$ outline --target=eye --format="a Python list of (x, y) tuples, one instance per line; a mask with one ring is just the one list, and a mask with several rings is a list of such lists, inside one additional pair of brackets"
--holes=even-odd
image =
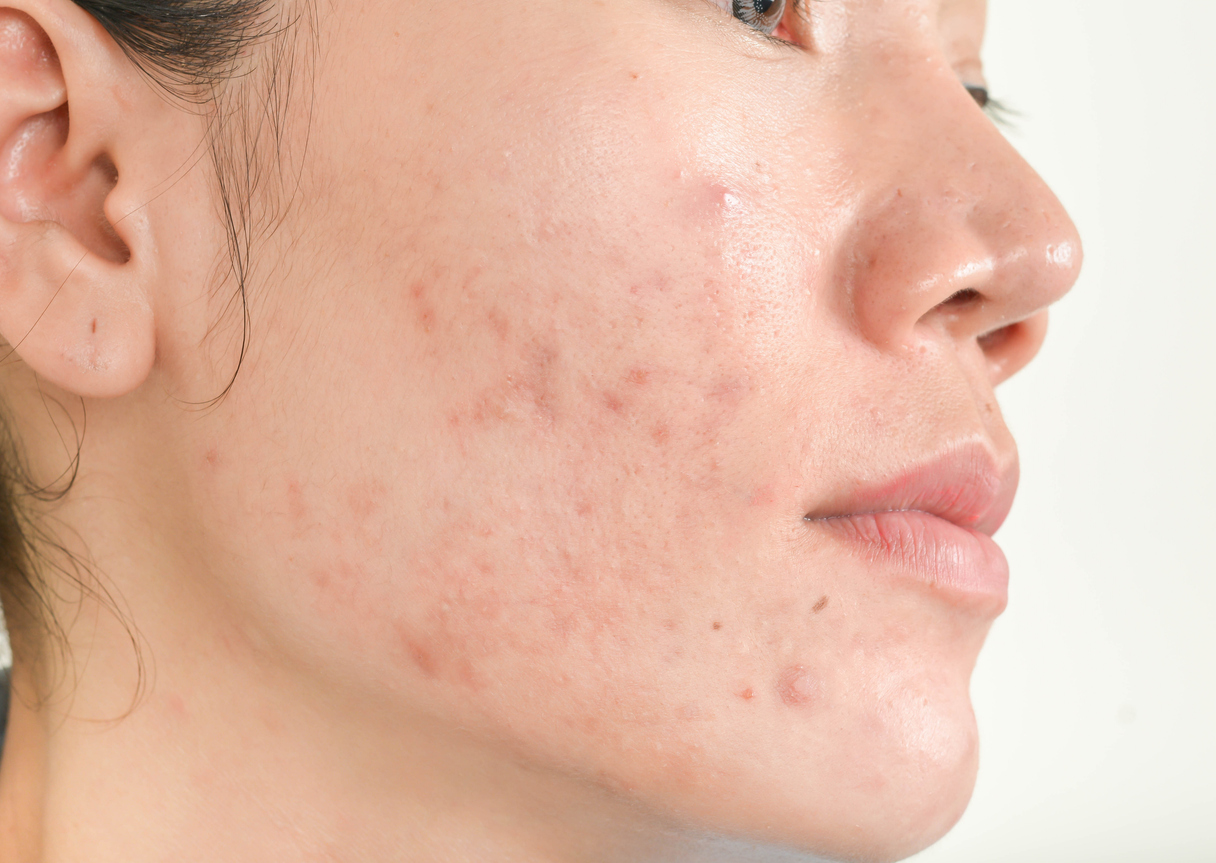
[(987, 88), (979, 85), (965, 85), (968, 92), (981, 108), (988, 108), (990, 101), (989, 92)]
[(754, 29), (765, 34), (771, 34), (781, 22), (784, 16), (786, 0), (730, 0), (734, 17), (742, 21)]

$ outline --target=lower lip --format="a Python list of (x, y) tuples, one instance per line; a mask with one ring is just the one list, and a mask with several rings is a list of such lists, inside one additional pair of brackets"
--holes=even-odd
[(956, 603), (997, 615), (1003, 610), (1007, 599), (1008, 563), (1000, 547), (987, 535), (921, 511), (894, 511), (815, 519), (809, 522), (846, 542), (853, 552), (874, 563), (887, 564), (894, 572), (931, 587)]

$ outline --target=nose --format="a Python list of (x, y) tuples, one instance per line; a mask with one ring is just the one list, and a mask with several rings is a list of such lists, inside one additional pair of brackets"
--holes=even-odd
[(868, 90), (868, 134), (858, 139), (872, 142), (859, 161), (861, 200), (847, 264), (850, 304), (863, 336), (884, 351), (907, 349), (926, 339), (951, 340), (960, 351), (980, 351), (993, 386), (1023, 367), (1038, 351), (1046, 332), (1046, 308), (1069, 290), (1078, 276), (1082, 253), (1078, 232), (1055, 196), (983, 113), (949, 68), (926, 69), (923, 59), (916, 70)]

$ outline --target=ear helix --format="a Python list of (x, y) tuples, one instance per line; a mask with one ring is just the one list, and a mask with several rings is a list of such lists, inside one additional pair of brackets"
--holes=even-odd
[[(81, 58), (60, 56), (47, 32), (30, 15), (11, 9), (0, 9), (0, 338), (43, 380), (82, 397), (113, 397), (134, 389), (149, 373), (155, 350), (151, 311), (137, 275), (130, 271), (130, 252), (106, 216), (106, 202), (119, 181), (104, 134), (118, 118), (110, 81), (90, 67), (100, 52), (84, 52)], [(74, 59), (83, 59), (75, 79), (85, 83), (70, 94), (64, 68)]]

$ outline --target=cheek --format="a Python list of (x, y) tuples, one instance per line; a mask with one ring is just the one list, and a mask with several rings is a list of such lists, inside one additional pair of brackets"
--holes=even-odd
[[(359, 562), (358, 603), (328, 587), (318, 601), (334, 604), (333, 620), (356, 624), (362, 638), (376, 617), (388, 619), (382, 638), (406, 673), (439, 683), (498, 691), (516, 674), (513, 692), (532, 692), (579, 677), (604, 700), (592, 657), (628, 648), (635, 680), (658, 679), (657, 666), (680, 666), (728, 598), (733, 571), (750, 568), (775, 515), (797, 522), (790, 454), (799, 452), (803, 435), (784, 400), (798, 401), (810, 309), (808, 256), (772, 188), (758, 189), (752, 159), (740, 170), (684, 145), (712, 137), (695, 128), (679, 133), (659, 120), (666, 107), (629, 104), (633, 117), (604, 126), (578, 126), (613, 112), (556, 105), (543, 140), (579, 143), (577, 148), (480, 145), (447, 157), (448, 150), (432, 150), (424, 176), (462, 177), (426, 202), (402, 202), (388, 211), (407, 222), (384, 226), (373, 267), (354, 261), (379, 299), (348, 329), (342, 353), (360, 358), (350, 368), (317, 370), (337, 388), (376, 369), (375, 450), (403, 454), (393, 462), (390, 547)], [(745, 148), (718, 141), (718, 152), (766, 151), (762, 142)], [(322, 568), (351, 570), (349, 552)], [(335, 421), (345, 425), (368, 410), (364, 405)], [(423, 225), (407, 220), (419, 211), (432, 216)], [(350, 430), (351, 439), (369, 437), (366, 428)]]
[[(452, 705), (472, 691), (491, 713), (561, 696), (584, 705), (568, 721), (604, 729), (625, 727), (638, 715), (636, 698), (662, 709), (691, 703), (678, 684), (662, 696), (608, 691), (601, 669), (606, 657), (629, 655), (630, 670), (612, 685), (645, 687), (694, 661), (697, 641), (729, 602), (721, 594), (764, 522), (790, 493), (770, 476), (777, 467), (754, 442), (771, 439), (782, 424), (758, 405), (782, 373), (772, 360), (773, 324), (755, 309), (789, 309), (779, 294), (756, 304), (728, 250), (739, 246), (738, 193), (713, 179), (696, 178), (673, 163), (621, 171), (637, 178), (601, 209), (630, 216), (615, 225), (584, 209), (564, 216), (556, 206), (529, 231), (550, 240), (521, 246), (435, 227), (426, 247), (432, 259), (494, 262), (483, 266), (439, 267), (403, 276), (397, 302), (352, 368), (316, 372), (340, 380), (375, 367), (393, 337), (408, 343), (406, 359), (370, 388), (384, 393), (372, 422), (379, 452), (406, 453), (377, 476), (389, 501), (378, 509), (356, 493), (313, 501), (326, 514), (298, 557), (312, 561), (306, 582), (337, 643), (366, 650)], [(369, 432), (348, 426), (355, 412), (329, 419), (347, 428), (341, 435), (367, 438)], [(285, 478), (285, 511), (304, 510)], [(542, 200), (560, 199), (560, 190), (540, 188)]]

